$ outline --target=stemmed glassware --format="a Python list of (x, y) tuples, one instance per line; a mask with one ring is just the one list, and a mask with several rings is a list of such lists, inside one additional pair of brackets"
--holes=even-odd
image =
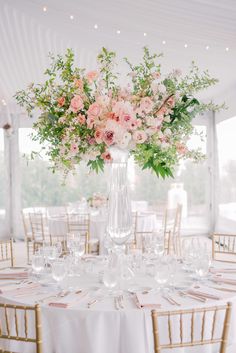
[(37, 253), (32, 256), (32, 267), (33, 271), (36, 275), (36, 276), (38, 279), (40, 274), (43, 270), (45, 265), (44, 257), (39, 253)]
[(65, 260), (63, 259), (56, 259), (52, 264), (52, 275), (53, 279), (57, 282), (59, 290), (61, 288), (60, 284), (65, 277), (66, 277), (67, 273), (67, 264)]

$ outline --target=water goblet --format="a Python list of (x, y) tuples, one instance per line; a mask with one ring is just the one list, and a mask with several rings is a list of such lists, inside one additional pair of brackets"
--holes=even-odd
[(65, 260), (63, 259), (56, 259), (52, 264), (52, 277), (57, 283), (59, 289), (61, 288), (60, 284), (65, 277), (66, 277), (67, 273), (67, 264)]
[(118, 282), (118, 274), (116, 268), (108, 267), (104, 270), (103, 279), (103, 283), (106, 288), (107, 290), (108, 288), (108, 294), (111, 295), (112, 295), (112, 290), (117, 286)]
[(35, 273), (37, 278), (39, 278), (40, 272), (44, 269), (45, 263), (44, 258), (41, 254), (37, 254), (37, 253), (32, 256), (32, 268), (34, 273)]

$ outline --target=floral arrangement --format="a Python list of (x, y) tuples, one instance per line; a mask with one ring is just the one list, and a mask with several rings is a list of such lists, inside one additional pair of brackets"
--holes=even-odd
[(173, 176), (174, 168), (181, 158), (201, 159), (202, 155), (198, 150), (192, 151), (188, 149), (187, 142), (194, 129), (191, 120), (198, 114), (209, 109), (218, 109), (222, 108), (211, 103), (205, 104), (201, 103), (194, 95), (199, 91), (215, 84), (217, 80), (211, 77), (207, 71), (201, 73), (193, 62), (189, 74), (182, 76), (180, 70), (175, 70), (166, 75), (162, 75), (159, 60), (160, 55), (151, 54), (145, 46), (142, 63), (136, 65), (132, 64), (125, 58), (130, 71), (128, 75), (129, 82), (125, 87), (121, 87), (118, 83), (119, 76), (116, 72), (115, 53), (103, 48), (98, 56), (98, 70), (89, 72), (75, 65), (75, 59), (73, 51), (68, 49), (65, 55), (51, 56), (51, 66), (46, 70), (47, 80), (42, 84), (31, 84), (28, 89), (17, 92), (15, 96), (18, 103), (25, 108), (30, 115), (35, 108), (40, 110), (41, 114), (34, 126), (36, 133), (33, 138), (46, 146), (48, 155), (53, 164), (54, 169), (63, 168), (68, 171), (72, 169), (83, 160), (93, 169), (97, 171), (104, 169), (104, 163), (112, 160), (109, 147), (114, 145), (122, 149), (128, 149), (135, 160), (143, 169), (150, 168), (160, 177)]
[(95, 208), (99, 208), (107, 205), (108, 200), (107, 196), (104, 195), (100, 193), (95, 193), (87, 200), (90, 206), (91, 207)]

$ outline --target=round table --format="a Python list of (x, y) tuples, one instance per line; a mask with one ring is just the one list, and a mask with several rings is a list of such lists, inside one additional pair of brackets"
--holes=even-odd
[[(114, 297), (109, 297), (99, 296), (99, 289), (96, 294), (96, 287), (101, 287), (101, 282), (98, 275), (91, 271), (89, 275), (87, 273), (82, 276), (77, 278), (78, 284), (83, 289), (82, 294), (78, 294), (78, 299), (67, 299), (77, 296), (73, 293), (59, 300), (61, 302), (71, 302), (71, 307), (65, 308), (50, 307), (47, 302), (41, 303), (42, 319), (43, 353), (50, 353), (153, 353), (153, 344), (152, 327), (150, 309), (138, 309), (132, 295), (126, 297), (124, 301), (124, 309), (117, 310), (114, 304)], [(174, 293), (173, 296), (182, 306), (172, 305), (163, 298), (160, 294), (156, 294), (161, 307), (159, 310), (174, 310), (201, 307), (215, 305), (221, 305), (229, 301), (233, 302), (233, 309), (230, 330), (230, 346), (226, 353), (235, 353), (236, 349), (236, 294), (217, 291), (220, 300), (210, 300), (204, 304), (198, 302), (190, 298), (183, 298)], [(44, 287), (33, 290), (31, 295), (7, 294), (7, 291), (1, 295), (1, 302), (28, 304), (33, 304), (41, 299), (53, 294), (52, 290), (47, 287)], [(175, 353), (218, 353), (217, 347), (208, 346), (192, 348), (188, 348), (174, 350)], [(21, 353), (34, 353), (34, 347), (30, 344), (26, 344), (21, 349)], [(21, 342), (12, 342), (10, 346), (5, 347), (5, 348), (15, 351), (21, 347)], [(164, 324), (160, 326), (161, 337), (165, 340), (167, 329)], [(88, 304), (95, 296), (99, 301), (88, 309)], [(145, 287), (151, 279), (140, 277)], [(189, 323), (184, 322), (186, 333), (190, 328)], [(98, 260), (87, 259), (88, 263), (97, 263)], [(221, 317), (219, 316), (217, 320), (217, 325), (220, 324)], [(173, 331), (178, 322), (173, 322)], [(173, 350), (164, 350), (168, 353), (173, 353)], [(59, 301), (52, 298), (47, 300), (49, 301)], [(204, 328), (207, 330), (207, 320)], [(233, 277), (236, 279), (236, 272)], [(236, 287), (232, 285), (230, 287)]]

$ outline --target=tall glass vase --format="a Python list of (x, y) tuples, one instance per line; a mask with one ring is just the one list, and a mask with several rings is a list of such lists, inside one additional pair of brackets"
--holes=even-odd
[(108, 218), (107, 231), (111, 238), (115, 244), (120, 246), (126, 243), (131, 234), (132, 226), (131, 202), (130, 200), (127, 179), (127, 165), (129, 153), (128, 151), (115, 147), (111, 147), (110, 152), (113, 160), (111, 167), (109, 195), (108, 208)]

